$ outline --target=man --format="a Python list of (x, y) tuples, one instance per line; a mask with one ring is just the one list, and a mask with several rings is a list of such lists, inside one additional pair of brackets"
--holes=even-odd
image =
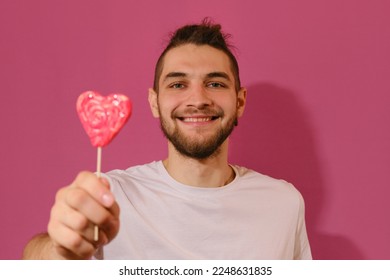
[[(236, 59), (229, 49), (220, 26), (205, 21), (199, 25), (184, 26), (175, 32), (169, 44), (157, 62), (153, 89), (149, 89), (149, 101), (153, 116), (160, 119), (162, 131), (168, 140), (168, 157), (164, 160), (122, 170), (110, 171), (101, 180), (89, 172), (81, 172), (71, 185), (58, 191), (48, 226), (48, 233), (36, 237), (25, 247), (24, 258), (41, 259), (88, 259), (95, 256), (111, 259), (311, 259), (311, 254), (305, 228), (303, 199), (297, 190), (289, 183), (274, 179), (243, 167), (229, 165), (228, 160), (228, 137), (244, 111), (246, 100), (246, 89), (240, 85), (239, 70)], [(99, 227), (99, 240), (94, 240), (94, 227)]]

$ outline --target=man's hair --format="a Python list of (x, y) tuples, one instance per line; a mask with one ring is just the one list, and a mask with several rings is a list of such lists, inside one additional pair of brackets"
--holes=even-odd
[(187, 44), (194, 44), (198, 46), (207, 45), (222, 51), (229, 57), (230, 62), (235, 81), (235, 88), (237, 92), (240, 90), (241, 86), (239, 75), (239, 67), (236, 59), (231, 50), (233, 48), (228, 42), (229, 34), (226, 34), (221, 31), (221, 25), (217, 24), (213, 24), (210, 20), (206, 18), (200, 24), (194, 25), (186, 25), (178, 29), (171, 35), (169, 43), (160, 56), (156, 64), (155, 70), (154, 83), (153, 89), (158, 92), (159, 88), (159, 80), (162, 72), (164, 61), (163, 62), (165, 56), (168, 51), (176, 47)]

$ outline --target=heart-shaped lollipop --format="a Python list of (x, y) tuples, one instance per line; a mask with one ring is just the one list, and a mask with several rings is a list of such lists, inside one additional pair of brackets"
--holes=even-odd
[[(77, 111), (82, 124), (93, 146), (97, 148), (97, 169), (96, 173), (98, 177), (100, 177), (101, 167), (101, 154), (102, 148), (110, 143), (124, 125), (131, 115), (132, 109), (132, 105), (129, 99), (125, 96), (121, 94), (112, 94), (106, 97), (102, 96), (98, 93), (93, 91), (86, 91), (79, 96), (76, 105)], [(94, 241), (98, 241), (99, 237), (99, 229), (96, 224), (94, 227)]]
[(106, 97), (102, 96), (98, 93), (93, 91), (86, 91), (79, 96), (76, 106), (78, 114), (82, 124), (94, 147), (103, 147), (110, 143), (124, 125), (131, 115), (132, 109), (132, 104), (127, 96), (120, 94), (112, 94)]

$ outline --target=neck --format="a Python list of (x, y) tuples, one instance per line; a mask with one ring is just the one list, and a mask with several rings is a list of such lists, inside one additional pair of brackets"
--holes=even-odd
[(163, 163), (168, 173), (177, 181), (184, 184), (197, 187), (220, 187), (229, 183), (234, 179), (235, 175), (233, 170), (228, 163), (227, 157), (228, 145), (227, 139), (221, 146), (218, 153), (205, 159), (195, 159), (184, 156), (177, 152), (171, 143), (168, 143), (168, 158), (163, 161)]

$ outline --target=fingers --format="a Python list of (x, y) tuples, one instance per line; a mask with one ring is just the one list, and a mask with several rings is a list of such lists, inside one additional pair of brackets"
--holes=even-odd
[(72, 191), (72, 195), (68, 195), (65, 199), (65, 203), (75, 210), (80, 213), (90, 221), (98, 225), (102, 224), (106, 221), (112, 216), (110, 212), (100, 203), (94, 199), (91, 199), (91, 196), (84, 190), (80, 188), (76, 188)]
[[(58, 205), (55, 207), (53, 207), (51, 215), (53, 218), (52, 220), (56, 221), (62, 225), (76, 232), (89, 242), (94, 243), (97, 245), (103, 245), (103, 239), (98, 240), (99, 242), (94, 241), (94, 225), (98, 223), (89, 220), (84, 214), (64, 203), (62, 205)], [(96, 220), (95, 218), (91, 220)]]
[(95, 174), (88, 172), (81, 172), (76, 178), (76, 180), (72, 183), (71, 187), (79, 188), (83, 189), (89, 193), (95, 200), (99, 202), (106, 207), (111, 207), (115, 200), (111, 192), (110, 192), (108, 183), (106, 179), (102, 178), (98, 178)]
[(77, 232), (65, 226), (64, 224), (52, 222), (48, 226), (48, 232), (53, 242), (54, 248), (59, 254), (65, 258), (70, 259), (87, 259), (92, 257), (96, 250), (95, 246), (90, 242), (85, 239)]
[[(90, 258), (94, 253), (98, 247), (107, 243), (113, 239), (119, 230), (119, 208), (110, 190), (107, 180), (98, 177), (94, 174), (89, 172), (81, 172), (70, 186), (60, 189), (57, 193), (55, 203), (52, 208), (50, 219), (48, 226), (48, 232), (53, 241), (55, 248), (60, 255), (66, 258), (79, 259)], [(94, 242), (94, 225), (99, 226), (99, 240)]]

